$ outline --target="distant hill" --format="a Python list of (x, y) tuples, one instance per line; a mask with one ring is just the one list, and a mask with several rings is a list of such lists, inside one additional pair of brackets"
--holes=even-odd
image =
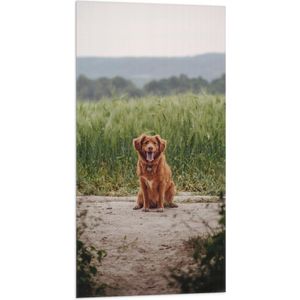
[(208, 53), (206, 54), (189, 57), (126, 57), (116, 58), (94, 57), (77, 57), (77, 77), (83, 75), (91, 79), (95, 79), (101, 77), (106, 77), (110, 78), (118, 76), (131, 80), (135, 84), (140, 87), (152, 80), (156, 80), (173, 76), (179, 76), (180, 74), (184, 74), (190, 78), (201, 77), (210, 82), (225, 73), (225, 53)]

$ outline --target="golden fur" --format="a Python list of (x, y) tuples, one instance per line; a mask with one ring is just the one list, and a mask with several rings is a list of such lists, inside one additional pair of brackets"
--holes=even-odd
[(167, 142), (158, 135), (150, 136), (143, 134), (141, 136), (133, 140), (133, 145), (138, 154), (137, 171), (137, 175), (139, 176), (140, 188), (137, 198), (137, 203), (134, 209), (138, 209), (143, 208), (144, 211), (149, 211), (149, 208), (157, 208), (157, 211), (162, 212), (164, 208), (164, 202), (167, 202), (169, 207), (177, 207), (177, 205), (172, 202), (176, 192), (175, 185), (172, 179), (172, 174), (169, 165), (167, 164), (164, 152), (165, 151)]

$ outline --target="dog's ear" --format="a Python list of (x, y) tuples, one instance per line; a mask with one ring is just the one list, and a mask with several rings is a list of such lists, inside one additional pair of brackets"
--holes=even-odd
[(155, 135), (155, 137), (158, 142), (159, 146), (159, 150), (160, 152), (164, 152), (166, 148), (167, 144), (167, 141), (161, 138), (160, 135)]
[(133, 144), (134, 148), (138, 151), (141, 151), (142, 147), (141, 148), (142, 144), (142, 143), (146, 136), (147, 135), (143, 134), (137, 138), (133, 139)]

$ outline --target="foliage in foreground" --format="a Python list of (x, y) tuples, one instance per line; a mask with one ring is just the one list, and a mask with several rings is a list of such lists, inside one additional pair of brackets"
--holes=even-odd
[(138, 182), (136, 174), (136, 168), (137, 156), (132, 145), (132, 139), (143, 133), (158, 134), (169, 142), (166, 151), (167, 160), (172, 169), (174, 180), (179, 191), (190, 191), (215, 195), (225, 191), (225, 100), (224, 96), (186, 94), (177, 96), (159, 97), (154, 96), (137, 99), (109, 99), (96, 102), (77, 102), (77, 185), (78, 193), (84, 194), (113, 195), (123, 195), (136, 193), (138, 188)]
[(76, 263), (77, 273), (77, 297), (82, 297), (101, 296), (105, 295), (105, 284), (97, 284), (95, 281), (95, 277), (98, 272), (96, 265), (95, 260), (100, 264), (102, 260), (107, 254), (104, 250), (97, 250), (92, 246), (86, 246), (81, 240), (77, 240), (77, 259)]
[(172, 277), (179, 285), (183, 293), (219, 292), (225, 291), (225, 205), (222, 205), (220, 212), (221, 217), (219, 222), (220, 226), (212, 235), (204, 238), (202, 237), (196, 237), (189, 240), (189, 244), (194, 248), (193, 257), (197, 264), (196, 268), (187, 271), (179, 270), (173, 270)]

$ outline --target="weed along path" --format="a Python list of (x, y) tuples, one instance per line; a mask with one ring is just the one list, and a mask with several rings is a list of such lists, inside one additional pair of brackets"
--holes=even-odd
[(141, 210), (132, 210), (136, 198), (134, 197), (77, 196), (77, 225), (83, 232), (80, 239), (88, 245), (92, 245), (97, 249), (103, 249), (107, 251), (107, 256), (103, 259), (97, 275), (97, 280), (108, 285), (106, 292), (107, 296), (126, 295), (137, 295), (158, 294), (179, 293), (180, 291), (177, 286), (169, 287), (168, 282), (170, 268), (177, 267), (186, 268), (193, 263), (191, 251), (187, 251), (186, 240), (197, 235), (205, 234), (218, 225), (220, 200), (216, 197), (195, 196), (187, 194), (182, 194), (175, 197), (175, 202), (180, 206), (176, 208), (165, 208), (164, 213), (159, 213), (154, 210), (146, 213)]

